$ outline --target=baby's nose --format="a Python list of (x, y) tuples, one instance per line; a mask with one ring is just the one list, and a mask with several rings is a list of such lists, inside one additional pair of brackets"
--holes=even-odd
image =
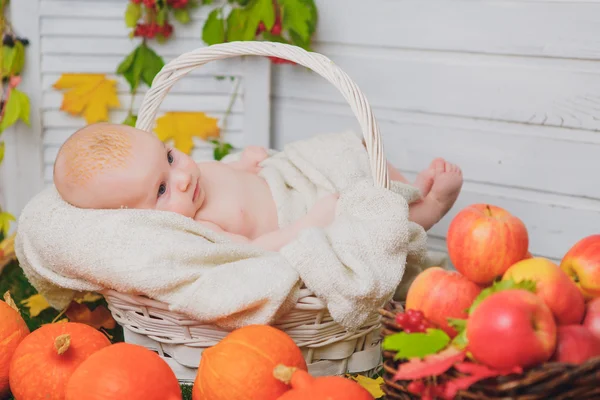
[(179, 171), (177, 174), (177, 186), (180, 191), (187, 191), (189, 187), (191, 180), (191, 174), (187, 172), (183, 171)]

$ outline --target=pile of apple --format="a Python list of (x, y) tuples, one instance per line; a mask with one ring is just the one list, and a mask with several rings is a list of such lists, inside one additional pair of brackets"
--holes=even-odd
[[(485, 204), (475, 204), (461, 210), (451, 222), (447, 236), (447, 246), (450, 259), (458, 272), (435, 267), (424, 270), (412, 283), (407, 294), (406, 311), (423, 315), (426, 321), (443, 330), (453, 339), (459, 332), (449, 323), (449, 318), (465, 320), (466, 347), (475, 360), (492, 368), (532, 367), (550, 361), (578, 364), (600, 355), (600, 234), (586, 237), (577, 242), (564, 256), (559, 265), (546, 258), (532, 256), (529, 252), (529, 237), (525, 225), (518, 217), (499, 207)], [(528, 283), (535, 283), (530, 289), (525, 288)], [(487, 288), (486, 296), (479, 296)]]

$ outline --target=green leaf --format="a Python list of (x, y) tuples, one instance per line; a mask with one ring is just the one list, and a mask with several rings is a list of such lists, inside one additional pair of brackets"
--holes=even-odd
[(227, 17), (227, 24), (226, 37), (228, 41), (249, 41), (254, 39), (256, 35), (256, 31), (260, 22), (263, 22), (266, 28), (270, 30), (274, 24), (275, 20), (275, 11), (271, 0), (249, 0), (247, 8), (234, 8)]
[(215, 149), (214, 147), (213, 155), (214, 159), (218, 161), (228, 155), (233, 148), (232, 144), (226, 143), (222, 143), (210, 141), (215, 144)]
[(10, 228), (11, 221), (16, 221), (15, 217), (11, 214), (7, 212), (0, 212), (0, 231), (2, 232), (3, 236), (3, 237), (7, 237), (9, 232)]
[(468, 311), (469, 316), (473, 312), (482, 301), (491, 295), (498, 292), (506, 290), (510, 290), (521, 289), (530, 291), (534, 293), (536, 292), (536, 282), (531, 280), (524, 280), (516, 283), (513, 279), (507, 279), (494, 282), (493, 285), (485, 289), (476, 297)]
[(161, 70), (164, 65), (164, 60), (144, 43), (141, 43), (138, 47), (123, 60), (117, 69), (117, 74), (123, 75), (130, 85), (130, 90), (133, 94), (137, 88), (141, 80), (149, 86), (151, 86), (153, 80), (157, 73)]
[(166, 21), (168, 9), (165, 7), (161, 8), (160, 8), (156, 14), (156, 23), (160, 26), (162, 27)]
[(208, 45), (211, 45), (225, 42), (225, 31), (224, 22), (221, 17), (220, 8), (217, 8), (210, 13), (208, 17), (206, 22), (203, 27), (202, 36), (203, 41)]
[(385, 337), (382, 343), (382, 350), (397, 351), (395, 360), (403, 358), (408, 359), (417, 357), (422, 358), (428, 355), (436, 353), (446, 347), (450, 341), (450, 337), (441, 329), (429, 329), (424, 333), (412, 333), (400, 332), (396, 334), (389, 335)]
[(312, 32), (312, 29), (315, 24), (313, 11), (308, 3), (302, 0), (277, 0), (282, 10), (282, 28), (290, 32), (294, 32), (298, 37), (302, 43), (309, 43)]
[(0, 142), (0, 164), (2, 163), (5, 153), (5, 144), (2, 140), (2, 142)]
[(144, 82), (150, 87), (155, 77), (160, 71), (164, 66), (164, 60), (156, 53), (150, 48), (144, 45), (142, 48), (144, 53), (143, 55), (144, 61), (144, 66), (142, 70), (142, 78)]
[(188, 10), (184, 8), (180, 8), (178, 9), (173, 9), (173, 14), (175, 19), (179, 22), (183, 24), (188, 24), (191, 20), (190, 15)]
[(15, 52), (14, 47), (9, 47), (5, 45), (3, 46), (2, 47), (2, 75), (3, 77), (10, 76), (10, 72), (13, 62), (15, 56)]
[(448, 324), (452, 327), (457, 331), (457, 335), (453, 338), (451, 343), (456, 347), (460, 349), (465, 349), (468, 343), (466, 332), (467, 320), (465, 319), (447, 318)]
[(141, 8), (141, 4), (137, 4), (129, 1), (125, 14), (125, 22), (127, 27), (132, 28), (136, 26), (138, 21), (142, 14)]
[(127, 125), (133, 127), (135, 127), (137, 120), (137, 115), (129, 114), (128, 115), (124, 121), (123, 120), (122, 124)]
[(30, 107), (29, 100), (26, 94), (16, 89), (12, 89), (5, 107), (4, 114), (0, 123), (0, 132), (2, 132), (9, 127), (17, 122), (18, 119), (22, 119), (26, 124), (29, 124), (29, 119)]
[(23, 44), (19, 41), (15, 41), (14, 48), (13, 46), (14, 51), (14, 55), (12, 61), (10, 69), (10, 75), (19, 75), (22, 71), (24, 66), (25, 60), (25, 49)]

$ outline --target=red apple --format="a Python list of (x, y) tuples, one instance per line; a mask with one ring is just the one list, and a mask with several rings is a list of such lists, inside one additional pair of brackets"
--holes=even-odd
[(408, 289), (406, 300), (406, 309), (412, 309), (422, 311), (425, 318), (447, 333), (452, 338), (458, 333), (447, 323), (447, 318), (459, 318), (464, 319), (468, 316), (466, 311), (481, 292), (482, 288), (455, 271), (449, 271), (439, 267), (430, 267), (419, 274)]
[(586, 306), (586, 310), (584, 319), (582, 325), (584, 326), (593, 334), (600, 340), (600, 297), (588, 302)]
[(500, 207), (486, 204), (474, 204), (460, 211), (451, 221), (447, 235), (447, 245), (450, 260), (458, 271), (475, 283), (486, 285), (491, 284), (495, 278), (502, 275), (512, 264), (523, 259), (528, 252), (529, 242), (527, 229), (521, 220)]
[(535, 258), (527, 259), (520, 261), (510, 267), (503, 276), (503, 280), (511, 279), (517, 282), (524, 280), (533, 280), (536, 284), (536, 294), (548, 305), (556, 319), (558, 325), (578, 324), (582, 322), (585, 310), (585, 302), (583, 296), (577, 287), (565, 272), (560, 269), (560, 267), (548, 259), (540, 257)]
[(559, 326), (557, 330), (557, 340), (556, 351), (552, 358), (553, 361), (564, 362), (578, 364), (582, 363), (591, 358), (596, 356), (600, 356), (600, 339), (596, 338), (587, 328), (581, 325), (566, 325), (564, 326)]
[(497, 292), (484, 299), (471, 314), (467, 322), (466, 333), (468, 340), (468, 349), (476, 360), (491, 367), (500, 369), (520, 366), (526, 368), (548, 361), (554, 352), (556, 344), (556, 325), (552, 313), (546, 304), (532, 292), (521, 289), (514, 289)]
[(576, 283), (587, 301), (595, 297), (600, 297), (600, 233), (583, 238), (578, 242), (566, 253), (561, 262), (560, 266)]

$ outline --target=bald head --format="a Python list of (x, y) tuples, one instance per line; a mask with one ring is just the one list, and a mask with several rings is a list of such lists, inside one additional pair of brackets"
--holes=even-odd
[(99, 178), (109, 172), (125, 168), (132, 154), (134, 128), (122, 125), (103, 123), (99, 123), (84, 127), (69, 137), (59, 150), (54, 166), (54, 184), (64, 200), (75, 206), (83, 208), (97, 208), (93, 201), (97, 188), (96, 184)]

